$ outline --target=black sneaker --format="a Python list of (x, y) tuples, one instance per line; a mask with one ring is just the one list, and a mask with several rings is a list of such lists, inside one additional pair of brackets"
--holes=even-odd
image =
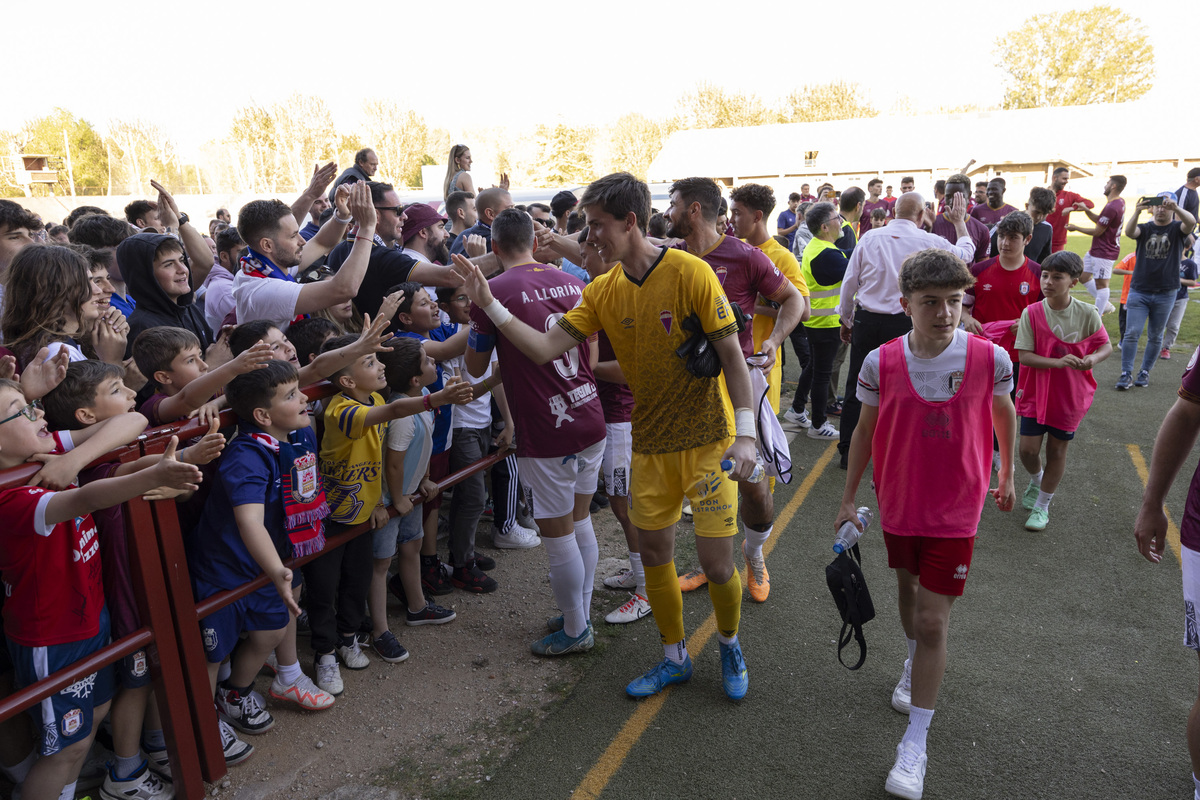
[(381, 659), (389, 663), (398, 663), (407, 659), (409, 654), (405, 647), (399, 643), (391, 632), (387, 631), (379, 637), (374, 639), (373, 644), (374, 649)]
[(474, 593), (489, 593), (495, 591), (498, 587), (497, 582), (477, 567), (473, 558), (463, 567), (455, 568), (451, 579), (453, 586)]
[(425, 594), (435, 596), (448, 594), (453, 591), (453, 585), (446, 576), (440, 561), (435, 555), (431, 561), (422, 556), (421, 573), (422, 586)]
[(495, 569), (496, 563), (494, 559), (484, 555), (477, 554), (473, 557), (476, 566), (481, 570), (488, 571)]
[(444, 624), (453, 621), (456, 617), (456, 612), (432, 603), (428, 603), (421, 611), (417, 612), (406, 611), (406, 624), (412, 626)]

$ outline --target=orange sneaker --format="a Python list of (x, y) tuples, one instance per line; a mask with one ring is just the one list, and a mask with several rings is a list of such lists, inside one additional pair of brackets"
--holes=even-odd
[(769, 574), (765, 566), (765, 559), (761, 556), (755, 559), (745, 556), (746, 578), (747, 587), (751, 599), (759, 604), (767, 600), (770, 590), (770, 583)]
[(703, 569), (698, 567), (684, 574), (679, 576), (680, 587), (682, 592), (690, 592), (698, 589), (708, 583), (708, 579)]

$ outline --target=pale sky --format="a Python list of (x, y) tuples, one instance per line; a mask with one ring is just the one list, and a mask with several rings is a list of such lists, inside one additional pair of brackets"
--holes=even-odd
[[(405, 2), (350, 4), (329, 1), (205, 3), (182, 0), (139, 8), (108, 2), (64, 0), (45, 13), (26, 14), (23, 29), (6, 38), (5, 57), (28, 78), (0, 104), (0, 130), (12, 128), (62, 105), (103, 130), (110, 119), (145, 118), (174, 136), (185, 159), (196, 145), (223, 135), (236, 108), (253, 102), (269, 104), (297, 91), (325, 98), (340, 132), (351, 132), (359, 123), (364, 98), (390, 98), (421, 113), (430, 125), (448, 129), (453, 137), (477, 126), (527, 127), (539, 122), (604, 123), (632, 110), (659, 117), (673, 112), (676, 97), (703, 81), (754, 92), (770, 102), (802, 84), (844, 79), (861, 83), (881, 112), (906, 95), (918, 109), (1000, 102), (1002, 75), (993, 65), (993, 39), (1033, 14), (1091, 5), (1060, 0), (1010, 0), (1006, 2), (907, 2), (864, 0), (845, 5), (794, 2), (654, 3), (613, 0), (587, 3)], [(1193, 33), (1182, 0), (1156, 2), (1112, 2), (1146, 23), (1157, 58), (1154, 95), (1175, 96), (1190, 104), (1186, 84), (1195, 70)]]

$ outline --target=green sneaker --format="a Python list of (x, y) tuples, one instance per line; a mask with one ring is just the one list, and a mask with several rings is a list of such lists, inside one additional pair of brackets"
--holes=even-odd
[(1031, 480), (1022, 497), (1022, 505), (1025, 510), (1033, 510), (1040, 491), (1040, 486), (1034, 484)]
[(1049, 520), (1048, 509), (1043, 509), (1034, 507), (1025, 523), (1025, 529), (1031, 531), (1042, 531), (1047, 527)]

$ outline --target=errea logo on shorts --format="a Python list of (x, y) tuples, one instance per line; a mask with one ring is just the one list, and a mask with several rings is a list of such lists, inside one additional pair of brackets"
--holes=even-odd
[(960, 564), (955, 571), (954, 578), (960, 580), (966, 580), (968, 571), (968, 566), (964, 564)]

